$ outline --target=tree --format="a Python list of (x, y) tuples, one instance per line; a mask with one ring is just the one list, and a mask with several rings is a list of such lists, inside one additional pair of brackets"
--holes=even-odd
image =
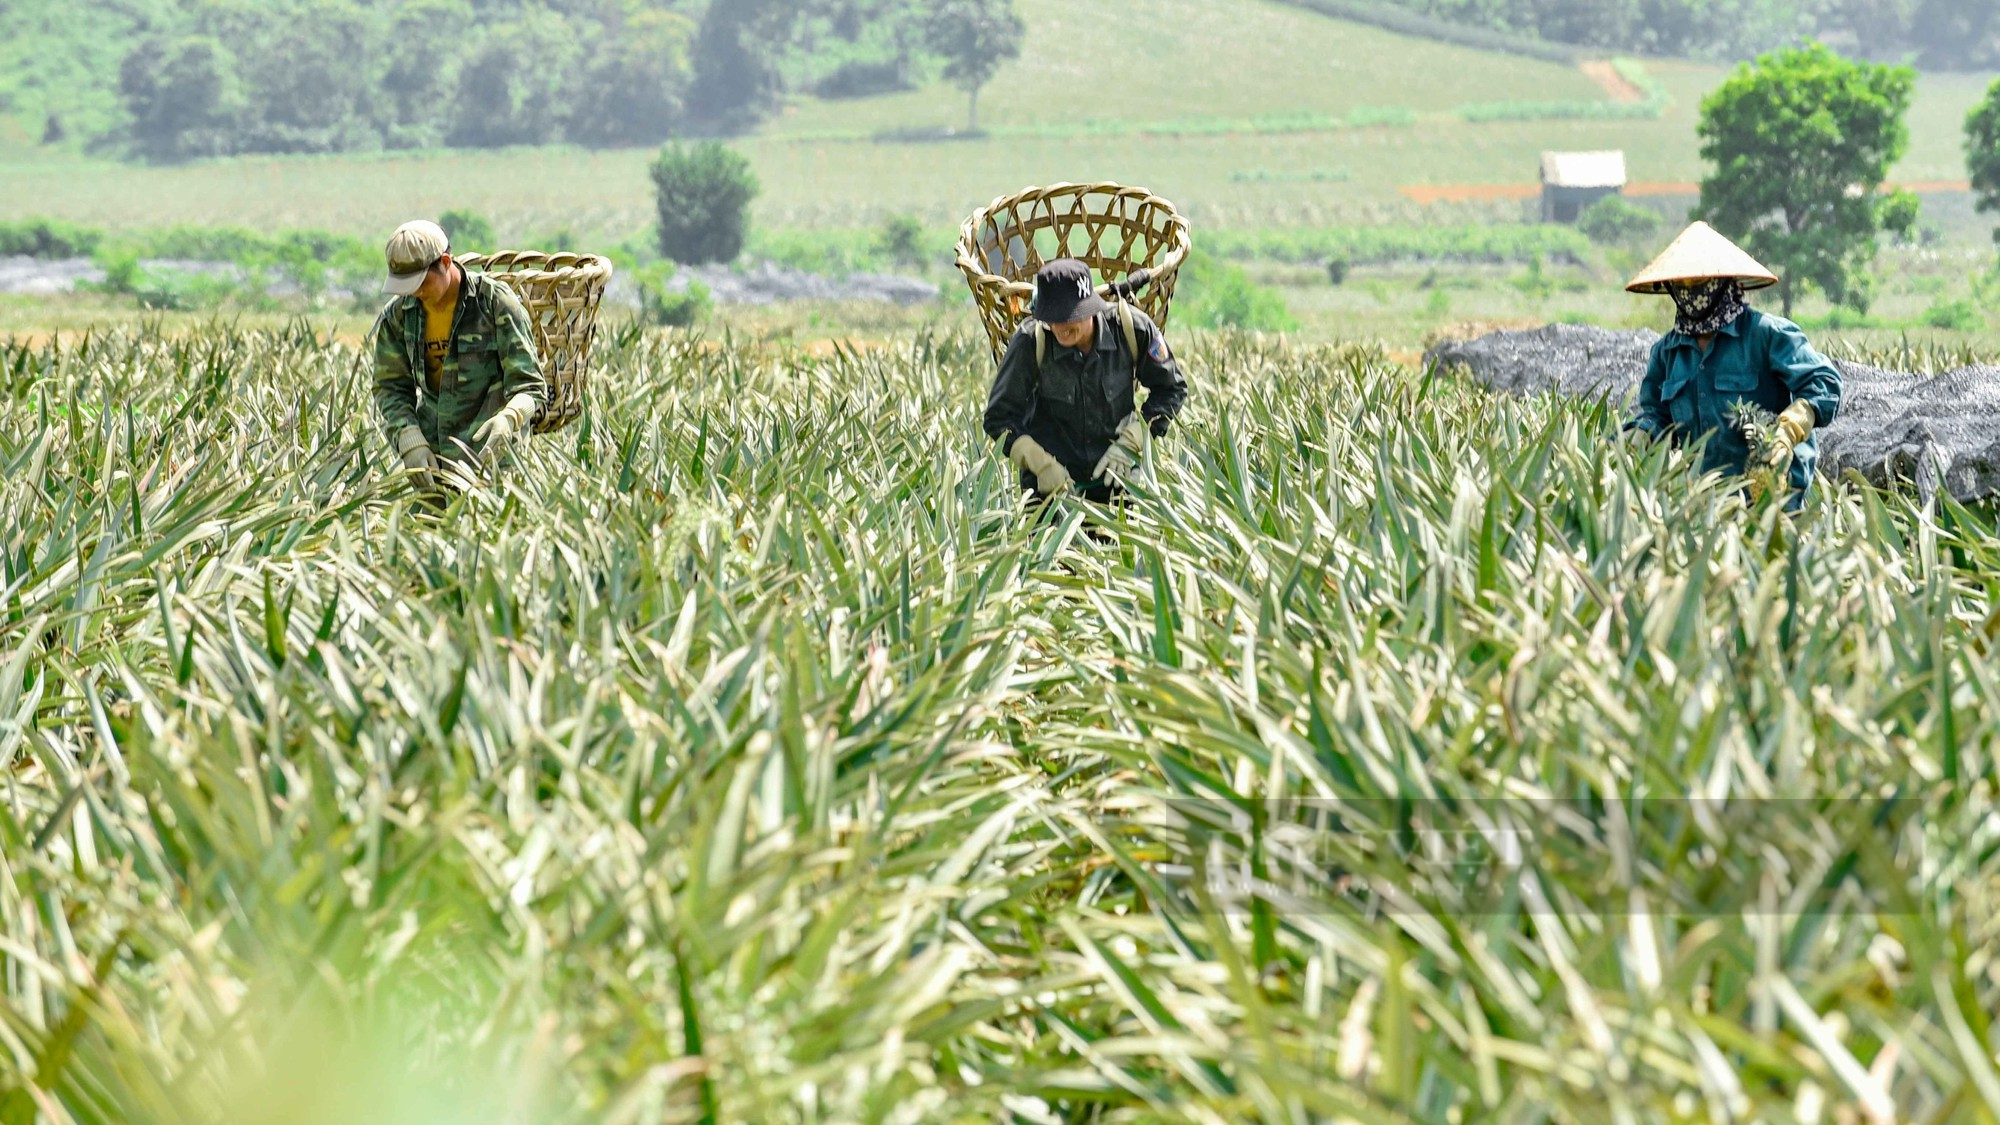
[(448, 210), (438, 216), (437, 224), (445, 233), (453, 254), (480, 253), (493, 253), (497, 247), (497, 239), (491, 223), (484, 216), (469, 210)]
[(726, 132), (745, 130), (774, 102), (781, 86), (778, 63), (809, 0), (711, 0), (696, 34), (692, 54), (694, 77), (687, 99), (689, 115), (714, 130)]
[(1626, 244), (1650, 239), (1656, 236), (1662, 223), (1660, 212), (1631, 202), (1619, 195), (1608, 195), (1586, 209), (1578, 219), (1577, 229), (1594, 242), (1607, 245)]
[(566, 80), (579, 53), (573, 27), (555, 12), (529, 10), (516, 21), (495, 26), (462, 61), (459, 72), (449, 142), (454, 145), (483, 148), (511, 145), (541, 145), (556, 139), (569, 110), (564, 103)]
[(659, 247), (665, 256), (684, 265), (732, 261), (741, 254), (748, 235), (749, 205), (761, 189), (746, 159), (718, 141), (691, 145), (671, 144), (662, 149), (650, 172), (656, 188)]
[(246, 152), (313, 153), (350, 151), (380, 147), (372, 106), (377, 84), (369, 70), (354, 64), (356, 51), (368, 52), (374, 31), (369, 14), (346, 0), (313, 0), (295, 7), (261, 12), (247, 42), (239, 42), (237, 50), (249, 111), (243, 116), (234, 148)]
[(793, 73), (821, 98), (861, 98), (912, 88), (928, 0), (811, 0), (807, 17), (794, 33)]
[(473, 11), (464, 0), (414, 0), (396, 5), (390, 15), (381, 55), (380, 96), (376, 103), (377, 126), (386, 147), (397, 149), (434, 147), (442, 143), (452, 118), (452, 92), (455, 87), (454, 65), (461, 29), (474, 24)]
[(1901, 46), (1909, 43), (1917, 0), (1839, 0), (1835, 9), (1836, 22), (1846, 27), (1860, 44)]
[(1879, 234), (1885, 230), (1909, 233), (1916, 221), (1916, 200), (1905, 191), (1885, 196), (1880, 186), (1908, 146), (1907, 114), (1916, 77), (1910, 68), (1854, 63), (1817, 43), (1771, 54), (1743, 66), (1702, 104), (1701, 155), (1714, 166), (1702, 183), (1701, 208), (1709, 221), (1781, 274), (1783, 309), (1790, 316), (1800, 283), (1814, 285), (1835, 302), (1865, 311), (1870, 289), (1866, 268), (1873, 260)]
[(2000, 7), (1991, 0), (1920, 0), (1911, 27), (1915, 44), (1921, 52), (1921, 60), (1925, 66), (1943, 69), (1985, 69), (2000, 63)]
[(149, 160), (169, 162), (230, 152), (237, 118), (242, 108), (233, 54), (218, 41), (201, 35), (168, 40), (150, 38), (125, 57), (120, 70), (120, 91), (132, 120), (131, 133), (135, 150)]
[[(1977, 210), (1982, 213), (2000, 211), (2000, 82), (1996, 82), (1989, 90), (1984, 100), (1969, 113), (1966, 123), (1966, 154)], [(1996, 229), (1993, 237), (2000, 243), (2000, 229)]]
[(568, 138), (578, 143), (603, 147), (657, 144), (674, 133), (682, 118), (683, 100), (689, 83), (688, 46), (692, 25), (683, 16), (662, 12), (643, 12), (628, 19), (619, 28), (607, 28), (591, 61), (585, 68), (572, 95)]
[(980, 92), (1004, 61), (1020, 57), (1025, 29), (1010, 0), (934, 0), (925, 22), (925, 43), (928, 49), (946, 60), (945, 77), (967, 91), (970, 102), (968, 131), (978, 131), (978, 105)]

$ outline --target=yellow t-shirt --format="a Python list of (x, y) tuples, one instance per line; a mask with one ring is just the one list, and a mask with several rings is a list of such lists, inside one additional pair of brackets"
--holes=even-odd
[(440, 307), (425, 304), (425, 328), (424, 357), (428, 388), (433, 394), (439, 390), (443, 360), (448, 353), (455, 303), (448, 303)]

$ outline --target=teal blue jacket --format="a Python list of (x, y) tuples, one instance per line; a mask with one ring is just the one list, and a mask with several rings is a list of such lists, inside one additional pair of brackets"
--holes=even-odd
[[(1833, 423), (1841, 403), (1842, 381), (1839, 369), (1808, 342), (1801, 329), (1791, 321), (1752, 308), (1717, 333), (1706, 357), (1693, 337), (1671, 331), (1654, 346), (1640, 389), (1637, 414), (1628, 426), (1681, 443), (1708, 438), (1701, 470), (1741, 474), (1748, 459), (1748, 444), (1730, 421), (1728, 410), (1735, 404), (1749, 401), (1776, 415), (1801, 398), (1812, 405), (1818, 428)], [(1799, 495), (1811, 486), (1817, 458), (1816, 439), (1810, 436), (1796, 448), (1790, 475), (1790, 484)]]

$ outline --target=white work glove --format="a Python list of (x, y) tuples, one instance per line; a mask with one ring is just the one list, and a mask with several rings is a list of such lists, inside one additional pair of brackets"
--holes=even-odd
[(536, 408), (533, 398), (527, 395), (517, 395), (473, 433), (473, 444), (478, 450), (482, 465), (490, 471), (499, 463), (501, 457), (526, 430)]
[(1009, 452), (1009, 459), (1018, 469), (1035, 474), (1037, 492), (1046, 497), (1053, 497), (1068, 491), (1074, 483), (1070, 472), (1033, 438), (1023, 435), (1016, 438)]
[(1138, 467), (1149, 439), (1148, 425), (1138, 412), (1128, 414), (1119, 426), (1114, 442), (1094, 468), (1094, 478), (1098, 480), (1123, 480)]
[(429, 495), (439, 491), (437, 480), (438, 460), (419, 426), (407, 425), (398, 433), (397, 451), (412, 486), (416, 491)]

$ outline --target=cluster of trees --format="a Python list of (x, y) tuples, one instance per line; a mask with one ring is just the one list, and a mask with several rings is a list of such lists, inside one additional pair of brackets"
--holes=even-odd
[(834, 97), (871, 94), (912, 84), (921, 67), (936, 59), (975, 96), (1001, 60), (1018, 54), (1022, 29), (1009, 0), (411, 0), (390, 4), (353, 0), (183, 0), (169, 15), (150, 21), (125, 55), (116, 77), (131, 151), (149, 160), (166, 161), (242, 153), (328, 152), (441, 146), (478, 147), (565, 142), (601, 147), (655, 144), (675, 136), (740, 132), (771, 111), (786, 90), (805, 87)]
[(476, 147), (568, 141), (594, 145), (655, 144), (681, 127), (693, 72), (689, 52), (697, 24), (674, 3), (618, 4), (420, 0), (371, 6), (350, 0), (227, 0), (188, 6), (181, 18), (142, 37), (123, 59), (117, 81), (135, 154), (162, 161), (247, 152), (323, 152), (453, 145)]
[(743, 128), (771, 109), (787, 89), (803, 88), (826, 97), (864, 96), (910, 87), (926, 62), (942, 62), (944, 75), (970, 94), (972, 128), (977, 128), (977, 96), (1002, 62), (1019, 56), (1025, 30), (1011, 0), (710, 0), (695, 41), (696, 77), (687, 101), (692, 115), (725, 131)]
[(1924, 66), (1945, 69), (1985, 68), (2000, 64), (2000, 5), (1991, 0), (1391, 0), (1400, 7), (1456, 22), (1535, 35), (1557, 42), (1666, 55), (1741, 58), (1793, 43), (1808, 35), (1848, 44), (1856, 54), (1875, 59), (1913, 59)]
[[(1919, 202), (1911, 193), (1886, 187), (1887, 176), (1909, 149), (1907, 117), (1914, 94), (1916, 73), (1908, 67), (1851, 61), (1819, 43), (1769, 54), (1742, 68), (1704, 100), (1699, 134), (1710, 169), (1702, 185), (1700, 215), (1774, 269), (1784, 279), (1779, 292), (1788, 315), (1800, 291), (1814, 288), (1836, 303), (1866, 312), (1874, 280), (1868, 271), (1884, 233), (1910, 237), (1918, 226)], [(2000, 82), (1996, 82), (1965, 122), (1964, 148), (1978, 210), (2000, 213)]]
[(1908, 191), (1884, 191), (1885, 179), (1909, 148), (1908, 114), (1916, 77), (1909, 67), (1853, 62), (1821, 44), (1773, 53), (1740, 70), (1704, 100), (1699, 134), (1710, 171), (1702, 183), (1700, 215), (1780, 274), (1782, 302), (1788, 316), (1801, 289), (1814, 287), (1838, 304), (1865, 311), (1872, 297), (1870, 267), (1883, 233), (1913, 234), (1918, 216), (1918, 200)]

